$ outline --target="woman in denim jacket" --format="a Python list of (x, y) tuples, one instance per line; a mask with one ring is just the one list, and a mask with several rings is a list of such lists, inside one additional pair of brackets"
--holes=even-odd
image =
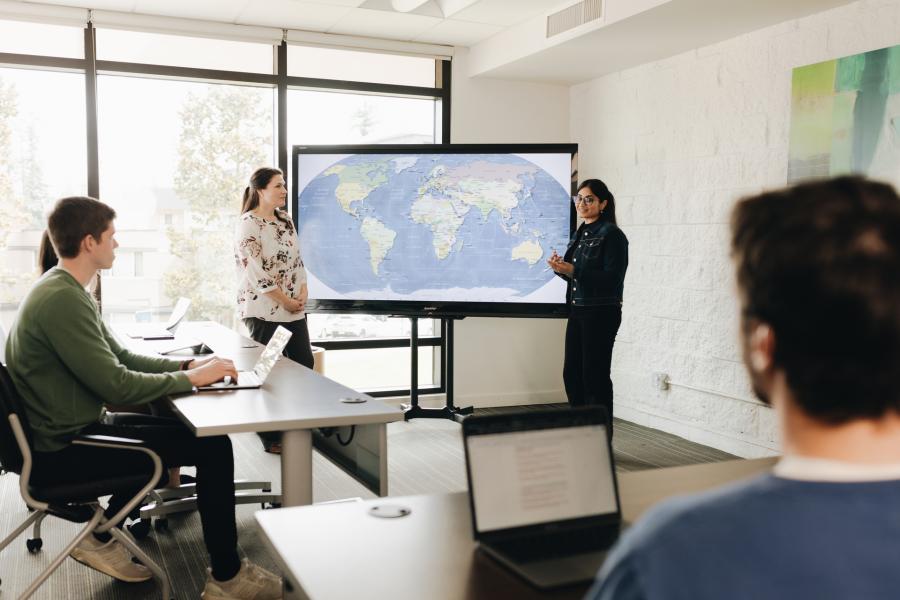
[(614, 196), (603, 182), (597, 179), (588, 179), (578, 187), (578, 195), (573, 198), (578, 215), (582, 222), (571, 239), (564, 256), (560, 257), (555, 251), (547, 262), (554, 271), (568, 282), (567, 301), (570, 311), (566, 332), (563, 378), (568, 399), (572, 406), (598, 404), (605, 407), (612, 419), (613, 393), (610, 371), (613, 346), (620, 323), (624, 280), (628, 262), (628, 240), (616, 224)]

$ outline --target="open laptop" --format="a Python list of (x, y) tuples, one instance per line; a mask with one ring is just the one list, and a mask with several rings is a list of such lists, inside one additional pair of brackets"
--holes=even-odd
[(158, 323), (153, 323), (139, 324), (131, 327), (125, 332), (129, 337), (147, 340), (165, 340), (174, 339), (174, 335), (177, 328), (186, 315), (191, 303), (190, 299), (181, 297), (177, 301), (168, 321), (162, 326)]
[(270, 372), (292, 335), (291, 331), (279, 325), (251, 371), (239, 371), (237, 381), (233, 381), (230, 377), (226, 377), (225, 381), (218, 382), (204, 386), (198, 386), (197, 391), (216, 391), (238, 389), (250, 389), (262, 387)]
[(550, 588), (592, 580), (621, 529), (621, 514), (612, 451), (607, 433), (608, 417), (603, 407), (578, 408), (465, 418), (462, 424), (474, 537), (482, 550), (538, 588)]

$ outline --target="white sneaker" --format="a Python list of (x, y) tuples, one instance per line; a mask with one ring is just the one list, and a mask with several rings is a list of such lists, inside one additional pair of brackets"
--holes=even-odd
[(131, 553), (121, 544), (117, 540), (113, 539), (105, 543), (97, 540), (93, 535), (89, 535), (71, 553), (72, 558), (88, 566), (124, 582), (143, 582), (152, 578), (153, 574), (146, 566), (133, 562)]
[(207, 581), (201, 596), (202, 600), (282, 600), (282, 579), (245, 558), (237, 575), (228, 581), (222, 582), (215, 579), (209, 568)]

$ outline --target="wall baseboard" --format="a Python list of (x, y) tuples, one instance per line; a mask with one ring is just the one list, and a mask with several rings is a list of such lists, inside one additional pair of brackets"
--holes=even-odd
[(780, 455), (780, 449), (774, 445), (770, 447), (753, 441), (739, 439), (723, 433), (708, 430), (701, 427), (678, 421), (669, 417), (648, 412), (637, 407), (617, 404), (614, 409), (615, 417), (624, 420), (670, 433), (691, 441), (733, 454), (742, 458), (756, 458)]
[[(502, 394), (475, 394), (455, 395), (454, 404), (458, 407), (472, 406), (476, 408), (483, 408), (543, 404), (566, 402), (566, 396), (563, 389), (532, 392), (521, 392)], [(420, 405), (426, 407), (439, 407), (445, 405), (445, 394), (434, 394), (420, 397)], [(392, 405), (409, 404), (409, 396), (398, 397), (382, 398), (386, 402)]]
[[(617, 404), (614, 409), (616, 418), (660, 430), (685, 439), (730, 453), (743, 458), (758, 458), (778, 455), (780, 451), (776, 445), (769, 447), (752, 441), (742, 440), (723, 433), (713, 431), (676, 420), (666, 416), (652, 413), (637, 407)], [(565, 390), (549, 390), (540, 392), (481, 395), (474, 394), (457, 397), (455, 404), (459, 407), (471, 406), (482, 408), (566, 402)], [(445, 394), (434, 394), (420, 397), (420, 404), (424, 407), (442, 407), (445, 402)], [(382, 398), (386, 403), (396, 406), (409, 403), (409, 396)]]

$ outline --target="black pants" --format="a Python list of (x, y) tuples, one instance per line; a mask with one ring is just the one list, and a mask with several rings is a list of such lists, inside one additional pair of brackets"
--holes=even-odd
[(563, 374), (566, 393), (571, 406), (602, 405), (607, 409), (611, 423), (613, 412), (613, 388), (610, 376), (611, 361), (614, 341), (621, 322), (621, 306), (617, 304), (586, 309), (576, 310), (569, 318), (566, 331), (564, 367)]
[[(292, 332), (292, 336), (283, 351), (284, 356), (311, 369), (314, 367), (314, 359), (309, 339), (308, 325), (306, 318), (290, 322), (271, 322), (252, 317), (243, 319), (253, 340), (262, 344), (268, 344), (278, 326), (283, 326)], [(281, 439), (281, 432), (261, 432), (258, 434), (267, 451), (271, 451), (273, 445), (280, 443)]]
[[(82, 433), (133, 438), (142, 440), (161, 457), (164, 467), (197, 466), (197, 501), (204, 537), (214, 576), (221, 580), (229, 579), (237, 573), (240, 567), (237, 545), (234, 499), (234, 462), (231, 441), (227, 436), (195, 437), (185, 425), (176, 419), (150, 415), (123, 413), (107, 413), (104, 421), (87, 427)], [(148, 482), (153, 470), (152, 462), (148, 456), (140, 452), (74, 445), (55, 452), (35, 452), (33, 476), (37, 482), (75, 483), (122, 475), (146, 472)], [(119, 511), (138, 491), (139, 487), (129, 494), (117, 494), (110, 498), (105, 514), (109, 518)], [(167, 481), (167, 473), (164, 469), (160, 485)]]
[(306, 318), (290, 322), (271, 322), (256, 318), (245, 318), (243, 320), (248, 329), (253, 340), (262, 344), (268, 344), (278, 326), (282, 326), (291, 331), (292, 335), (283, 352), (284, 356), (311, 369), (314, 365), (314, 360), (310, 343), (307, 320)]

